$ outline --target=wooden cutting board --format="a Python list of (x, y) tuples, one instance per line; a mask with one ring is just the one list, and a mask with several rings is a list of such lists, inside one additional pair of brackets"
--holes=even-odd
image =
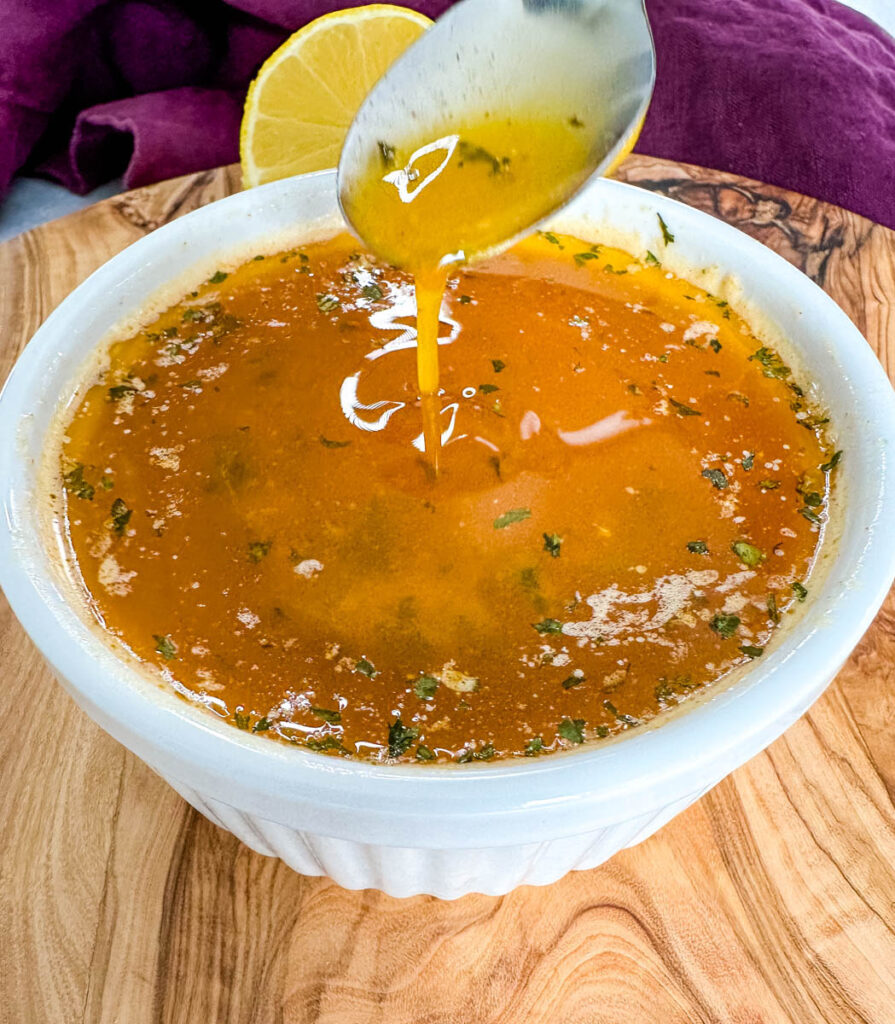
[[(895, 603), (889, 602), (825, 697), (783, 737), (653, 837), (593, 871), (574, 873), (548, 888), (522, 888), (503, 898), (473, 896), (448, 904), (424, 896), (399, 902), (374, 891), (346, 892), (327, 880), (305, 878), (251, 851), (195, 813), (152, 772), (92, 724), (57, 687), (0, 597), (0, 1020), (12, 1024), (236, 1024), (368, 1024), (856, 1024), (893, 1024), (895, 1007)], [(805, 271), (844, 307), (892, 374), (895, 368), (895, 233), (837, 208), (736, 176), (635, 156), (626, 162), (621, 177), (706, 210), (759, 238)], [(89, 272), (146, 231), (238, 188), (238, 174), (224, 168), (140, 189), (39, 228), (0, 246), (0, 380), (41, 321)]]

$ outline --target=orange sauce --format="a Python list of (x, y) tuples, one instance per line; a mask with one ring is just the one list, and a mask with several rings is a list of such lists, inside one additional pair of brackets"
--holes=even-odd
[(762, 345), (730, 306), (653, 264), (619, 251), (547, 233), (449, 277), (440, 315), (441, 380), (430, 409), (445, 455), (437, 484), (424, 466), (412, 279), (363, 252), (345, 235), (292, 252), (256, 258), (229, 275), (220, 273), (136, 335), (111, 346), (108, 367), (86, 390), (69, 423), (61, 463), (70, 554), (98, 620), (179, 693), (247, 730), (343, 756), (428, 761), (463, 761), (543, 754), (632, 730), (762, 654), (777, 625), (805, 595), (826, 512), (832, 458), (822, 424), (778, 353)]

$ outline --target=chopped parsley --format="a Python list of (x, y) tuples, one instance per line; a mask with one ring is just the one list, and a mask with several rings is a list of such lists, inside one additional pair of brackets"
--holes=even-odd
[(828, 473), (837, 467), (841, 460), (843, 452), (839, 450), (833, 453), (833, 455), (828, 462), (824, 463), (819, 467), (822, 472)]
[(780, 620), (780, 616), (777, 604), (775, 593), (769, 593), (768, 595), (766, 604), (769, 617), (774, 624), (778, 624)]
[(113, 502), (111, 508), (111, 519), (114, 532), (120, 536), (124, 534), (125, 529), (132, 515), (132, 511), (121, 498), (116, 498)]
[(533, 624), (533, 628), (541, 635), (550, 634), (558, 634), (562, 633), (563, 623), (558, 620), (550, 618), (544, 618), (539, 622)]
[(472, 299), (469, 295), (465, 294), (461, 294), (458, 300), (460, 304), (468, 304), (472, 303)]
[(530, 509), (526, 508), (514, 508), (502, 514), (493, 521), (493, 529), (503, 529), (510, 525), (517, 523), (530, 518), (532, 514)]
[(363, 287), (361, 293), (364, 299), (374, 302), (382, 299), (384, 293), (377, 283), (371, 282)]
[(389, 726), (388, 735), (388, 755), (395, 758), (403, 755), (417, 738), (420, 732), (416, 727), (404, 726), (400, 716)]
[(780, 485), (780, 481), (771, 479), (764, 479), (759, 482), (759, 486), (763, 491), (779, 489)]
[(430, 675), (422, 675), (414, 683), (413, 690), (416, 696), (421, 699), (431, 699), (434, 695), (438, 687), (439, 683), (438, 679)]
[(755, 659), (761, 657), (764, 652), (764, 648), (751, 645), (742, 645), (739, 649), (742, 653), (746, 655), (751, 659)]
[(692, 553), (699, 554), (709, 554), (709, 549), (707, 543), (702, 540), (687, 542), (687, 550)]
[(561, 685), (565, 689), (571, 689), (581, 684), (586, 681), (583, 674), (573, 674), (563, 680)]
[(259, 563), (263, 558), (267, 556), (272, 546), (272, 541), (251, 541), (248, 546), (249, 558), (253, 563)]
[(424, 761), (431, 761), (436, 759), (436, 754), (428, 747), (422, 744), (417, 747), (416, 754), (417, 760)]
[(325, 313), (334, 311), (340, 307), (340, 300), (336, 297), (327, 293), (318, 293), (316, 296), (316, 303), (319, 310)]
[(396, 151), (395, 147), (384, 141), (378, 139), (377, 146), (383, 167), (387, 169), (395, 168)]
[(309, 736), (305, 741), (305, 745), (310, 749), (319, 752), (330, 750), (338, 751), (342, 756), (347, 756), (349, 752), (343, 747), (338, 736), (332, 734), (328, 734), (321, 737)]
[(541, 736), (536, 736), (527, 741), (524, 748), (524, 756), (531, 757), (538, 756), (543, 749), (544, 745)]
[(700, 475), (709, 480), (715, 488), (722, 490), (728, 488), (728, 481), (726, 476), (722, 470), (716, 469), (704, 469)]
[(710, 623), (710, 628), (717, 633), (723, 638), (727, 639), (732, 637), (735, 633), (740, 624), (740, 618), (735, 615), (720, 613), (714, 616)]
[(821, 517), (809, 507), (803, 507), (797, 510), (801, 515), (811, 523), (815, 525), (820, 525), (824, 522)]
[(675, 237), (668, 227), (661, 214), (656, 213), (662, 233), (663, 242), (666, 246), (675, 241)]
[(594, 251), (590, 251), (575, 253), (573, 257), (576, 266), (580, 267), (583, 266), (586, 261), (591, 260), (598, 259), (599, 255), (599, 250)]
[(687, 674), (660, 678), (654, 690), (654, 695), (661, 708), (665, 708), (673, 702), (677, 702), (690, 690), (695, 687), (691, 675)]
[(340, 711), (319, 707), (312, 706), (309, 709), (312, 714), (328, 723), (340, 723), (342, 718)]
[(655, 266), (659, 266), (661, 265), (659, 260), (649, 249), (646, 253), (645, 262), (648, 265)]
[(131, 384), (127, 383), (123, 383), (118, 385), (113, 386), (108, 389), (108, 397), (110, 401), (117, 401), (125, 397), (126, 395), (136, 393), (138, 389)]
[(360, 658), (355, 665), (355, 671), (360, 673), (372, 679), (377, 674), (377, 671), (371, 662), (365, 658)]
[(700, 412), (685, 404), (673, 398), (669, 397), (668, 400), (679, 416), (702, 416), (701, 412)]
[(218, 270), (212, 276), (209, 280), (208, 284), (219, 284), (226, 280), (229, 275), (225, 272)]
[(234, 710), (234, 721), (237, 727), (242, 730), (248, 730), (251, 719), (251, 714), (247, 712), (241, 714), (239, 710)]
[(763, 346), (749, 357), (749, 361), (756, 360), (762, 365), (764, 377), (783, 380), (790, 376), (791, 370), (782, 360), (776, 351), (768, 347)]
[(554, 558), (559, 558), (561, 554), (561, 546), (563, 542), (563, 538), (559, 535), (555, 533), (543, 533), (544, 545), (544, 550)]
[(505, 171), (511, 162), (509, 157), (505, 156), (498, 158), (482, 146), (461, 139), (458, 143), (457, 148), (459, 159), (458, 166), (462, 167), (465, 162), (480, 162), (490, 165), (490, 175), (495, 176)]
[(584, 740), (583, 730), (586, 723), (584, 719), (570, 719), (566, 718), (561, 721), (557, 730), (559, 736), (563, 739), (576, 744), (581, 744)]
[(742, 562), (753, 567), (758, 565), (767, 558), (762, 551), (757, 547), (748, 542), (741, 540), (736, 540), (731, 545), (731, 549)]
[(335, 449), (347, 447), (351, 444), (351, 441), (340, 441), (332, 440), (320, 435), (318, 439), (321, 444), (326, 448)]
[(177, 647), (168, 635), (152, 635), (156, 643), (155, 650), (163, 659), (167, 661), (175, 659), (177, 655)]
[(800, 582), (794, 582), (790, 585), (799, 603), (804, 602), (808, 594), (807, 588)]
[(481, 384), (477, 387), (479, 391), (484, 394), (489, 394), (495, 392), (499, 390), (498, 386), (494, 384), (487, 383), (485, 384)]
[(492, 359), (491, 362), (493, 369), (495, 373), (500, 373), (504, 369), (506, 364), (500, 359)]
[(743, 458), (741, 464), (744, 471), (751, 471), (754, 465), (755, 452), (750, 452)]
[(92, 500), (95, 493), (95, 488), (84, 479), (84, 464), (78, 463), (63, 476), (64, 485), (67, 490), (75, 496), (84, 500)]
[(496, 755), (496, 750), (492, 743), (488, 743), (476, 750), (469, 748), (463, 751), (457, 759), (458, 763), (468, 763), (475, 760), (492, 760)]
[(603, 706), (609, 713), (613, 715), (618, 722), (627, 726), (636, 726), (640, 724), (640, 720), (628, 714), (620, 712), (612, 702), (608, 700), (603, 700)]
[(262, 716), (255, 724), (252, 729), (252, 732), (256, 733), (270, 730), (271, 722), (267, 716)]
[(709, 340), (709, 345), (716, 354), (723, 348), (720, 342), (717, 338), (713, 338)]
[(551, 244), (557, 245), (561, 249), (565, 248), (555, 234), (549, 231), (538, 232), (546, 239), (545, 240)]

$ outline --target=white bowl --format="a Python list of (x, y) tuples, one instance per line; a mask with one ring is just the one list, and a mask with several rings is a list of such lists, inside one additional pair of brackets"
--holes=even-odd
[[(398, 896), (427, 893), (450, 899), (472, 891), (501, 894), (520, 884), (547, 884), (573, 869), (592, 867), (650, 834), (781, 734), (819, 696), (868, 627), (895, 574), (895, 505), (891, 462), (895, 415), (892, 390), (870, 348), (843, 312), (810, 280), (757, 242), (701, 212), (630, 186), (601, 179), (593, 184), (555, 222), (588, 238), (623, 242), (636, 254), (651, 249), (717, 294), (726, 294), (773, 338), (775, 330), (790, 340), (804, 379), (811, 376), (832, 417), (838, 447), (844, 449), (832, 514), (841, 534), (828, 540), (824, 565), (812, 580), (809, 599), (760, 660), (655, 725), (568, 754), (462, 766), (388, 766), (331, 758), (241, 732), (165, 689), (105, 643), (66, 576), (54, 539), (42, 519), (38, 477), (46, 436), (99, 340), (161, 289), (174, 298), (211, 269), (251, 252), (274, 250), (291, 223), (293, 239), (317, 233), (337, 215), (333, 173), (284, 180), (213, 203), (154, 232), (119, 254), (85, 281), (50, 316), (23, 352), (0, 397), (0, 582), (16, 614), (69, 693), (97, 723), (155, 769), (194, 807), (259, 852), (278, 856), (302, 874), (327, 874), (347, 888), (373, 887)], [(673, 245), (661, 249), (657, 211), (676, 233)]]

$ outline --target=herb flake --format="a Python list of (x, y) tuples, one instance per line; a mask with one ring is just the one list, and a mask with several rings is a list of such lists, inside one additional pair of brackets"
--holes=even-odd
[(117, 535), (122, 536), (129, 521), (132, 515), (132, 511), (121, 498), (116, 498), (113, 502), (111, 508), (111, 514), (112, 528)]
[(819, 467), (822, 472), (827, 473), (831, 472), (837, 467), (841, 460), (843, 453), (841, 450), (837, 450), (830, 459), (829, 461), (824, 463)]
[(700, 475), (709, 480), (716, 489), (723, 490), (728, 487), (728, 481), (724, 471), (717, 469), (704, 469)]
[(430, 675), (422, 675), (414, 683), (413, 690), (416, 696), (421, 699), (427, 700), (433, 698), (438, 687), (439, 683), (438, 679)]
[(313, 706), (308, 709), (312, 714), (328, 723), (340, 723), (342, 719), (341, 712), (336, 710)]
[(417, 738), (420, 730), (411, 726), (405, 726), (399, 716), (389, 727), (388, 734), (388, 753), (390, 757), (396, 758), (403, 755)]
[(158, 635), (154, 634), (153, 638), (155, 641), (155, 651), (162, 656), (164, 660), (168, 661), (176, 659), (177, 655), (177, 648), (175, 644), (168, 635)]
[(701, 412), (700, 412), (685, 404), (673, 398), (669, 397), (668, 400), (679, 416), (702, 416)]
[(766, 557), (759, 548), (744, 540), (736, 540), (731, 545), (731, 549), (743, 563), (752, 567), (759, 565)]
[(544, 618), (539, 622), (533, 624), (533, 628), (541, 635), (552, 634), (558, 634), (562, 633), (563, 623), (558, 620), (550, 618)]
[(728, 639), (733, 637), (740, 624), (741, 620), (738, 616), (729, 614), (719, 613), (714, 616), (710, 623), (710, 628), (724, 639)]
[(663, 244), (667, 246), (669, 244), (675, 242), (675, 237), (668, 227), (661, 214), (656, 213), (662, 234)]
[(555, 533), (543, 533), (544, 545), (544, 550), (551, 555), (552, 558), (559, 558), (561, 554), (561, 546), (563, 542), (563, 538), (559, 535)]
[(559, 736), (569, 742), (577, 744), (583, 743), (584, 739), (583, 731), (586, 723), (584, 719), (570, 719), (566, 718), (560, 722), (557, 731)]
[(523, 521), (531, 517), (531, 510), (527, 508), (516, 508), (507, 511), (496, 518), (493, 523), (494, 530), (503, 529), (510, 525)]
[(64, 474), (63, 479), (64, 485), (67, 490), (75, 496), (84, 500), (92, 500), (95, 493), (95, 488), (84, 479), (84, 464), (78, 463), (70, 470)]
[(248, 544), (248, 556), (250, 561), (254, 563), (259, 563), (263, 558), (267, 556), (272, 546), (272, 541), (253, 541)]

